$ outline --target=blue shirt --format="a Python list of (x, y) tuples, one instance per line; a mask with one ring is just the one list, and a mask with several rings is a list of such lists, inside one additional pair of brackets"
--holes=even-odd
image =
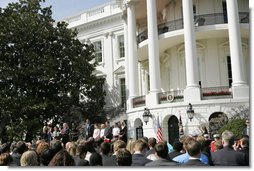
[[(179, 163), (185, 163), (189, 160), (189, 156), (190, 157), (188, 153), (187, 152), (183, 154), (175, 157), (174, 159), (173, 157), (173, 161), (175, 161)], [(201, 153), (200, 160), (201, 162), (208, 165), (210, 163), (208, 161), (208, 157), (205, 155)]]

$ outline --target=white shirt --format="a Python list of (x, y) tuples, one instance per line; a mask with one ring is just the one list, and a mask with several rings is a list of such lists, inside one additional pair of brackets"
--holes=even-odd
[(93, 136), (94, 139), (97, 139), (100, 135), (100, 129), (94, 129)]
[(100, 138), (104, 138), (104, 135), (105, 129), (106, 128), (100, 130)]
[(112, 131), (113, 136), (119, 136), (120, 130), (120, 128), (118, 127), (114, 127)]

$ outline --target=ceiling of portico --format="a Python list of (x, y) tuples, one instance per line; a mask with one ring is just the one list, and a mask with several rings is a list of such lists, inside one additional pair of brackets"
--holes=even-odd
[[(136, 15), (136, 19), (138, 24), (145, 21), (146, 23), (147, 13), (147, 0), (130, 0), (134, 2), (135, 2)], [(162, 13), (162, 11), (165, 7), (167, 5), (172, 1), (175, 1), (173, 0), (154, 0), (156, 1), (157, 11), (157, 16), (159, 20), (162, 16), (161, 11)]]

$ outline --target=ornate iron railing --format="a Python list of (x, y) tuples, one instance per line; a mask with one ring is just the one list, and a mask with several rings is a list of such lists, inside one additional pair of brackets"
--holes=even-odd
[[(210, 14), (198, 15), (194, 16), (194, 22), (195, 26), (202, 26), (218, 24), (223, 24), (228, 22), (227, 15), (225, 15), (222, 13), (214, 13)], [(158, 25), (158, 33), (159, 35), (164, 33), (174, 31), (176, 30), (183, 29), (183, 18), (182, 18), (175, 20), (166, 22)], [(239, 12), (239, 22), (242, 23), (249, 23), (249, 12)], [(146, 30), (137, 35), (137, 39), (138, 43), (139, 43), (147, 39), (148, 38), (148, 34), (147, 30)]]

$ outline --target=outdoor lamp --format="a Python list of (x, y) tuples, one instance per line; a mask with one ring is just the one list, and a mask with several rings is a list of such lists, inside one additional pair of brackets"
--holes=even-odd
[(147, 126), (147, 122), (149, 121), (149, 117), (153, 118), (152, 117), (152, 116), (148, 108), (144, 108), (144, 112), (142, 116), (143, 116), (143, 119)]
[(189, 105), (186, 112), (187, 112), (188, 117), (190, 120), (191, 122), (194, 116), (194, 111), (190, 102)]

